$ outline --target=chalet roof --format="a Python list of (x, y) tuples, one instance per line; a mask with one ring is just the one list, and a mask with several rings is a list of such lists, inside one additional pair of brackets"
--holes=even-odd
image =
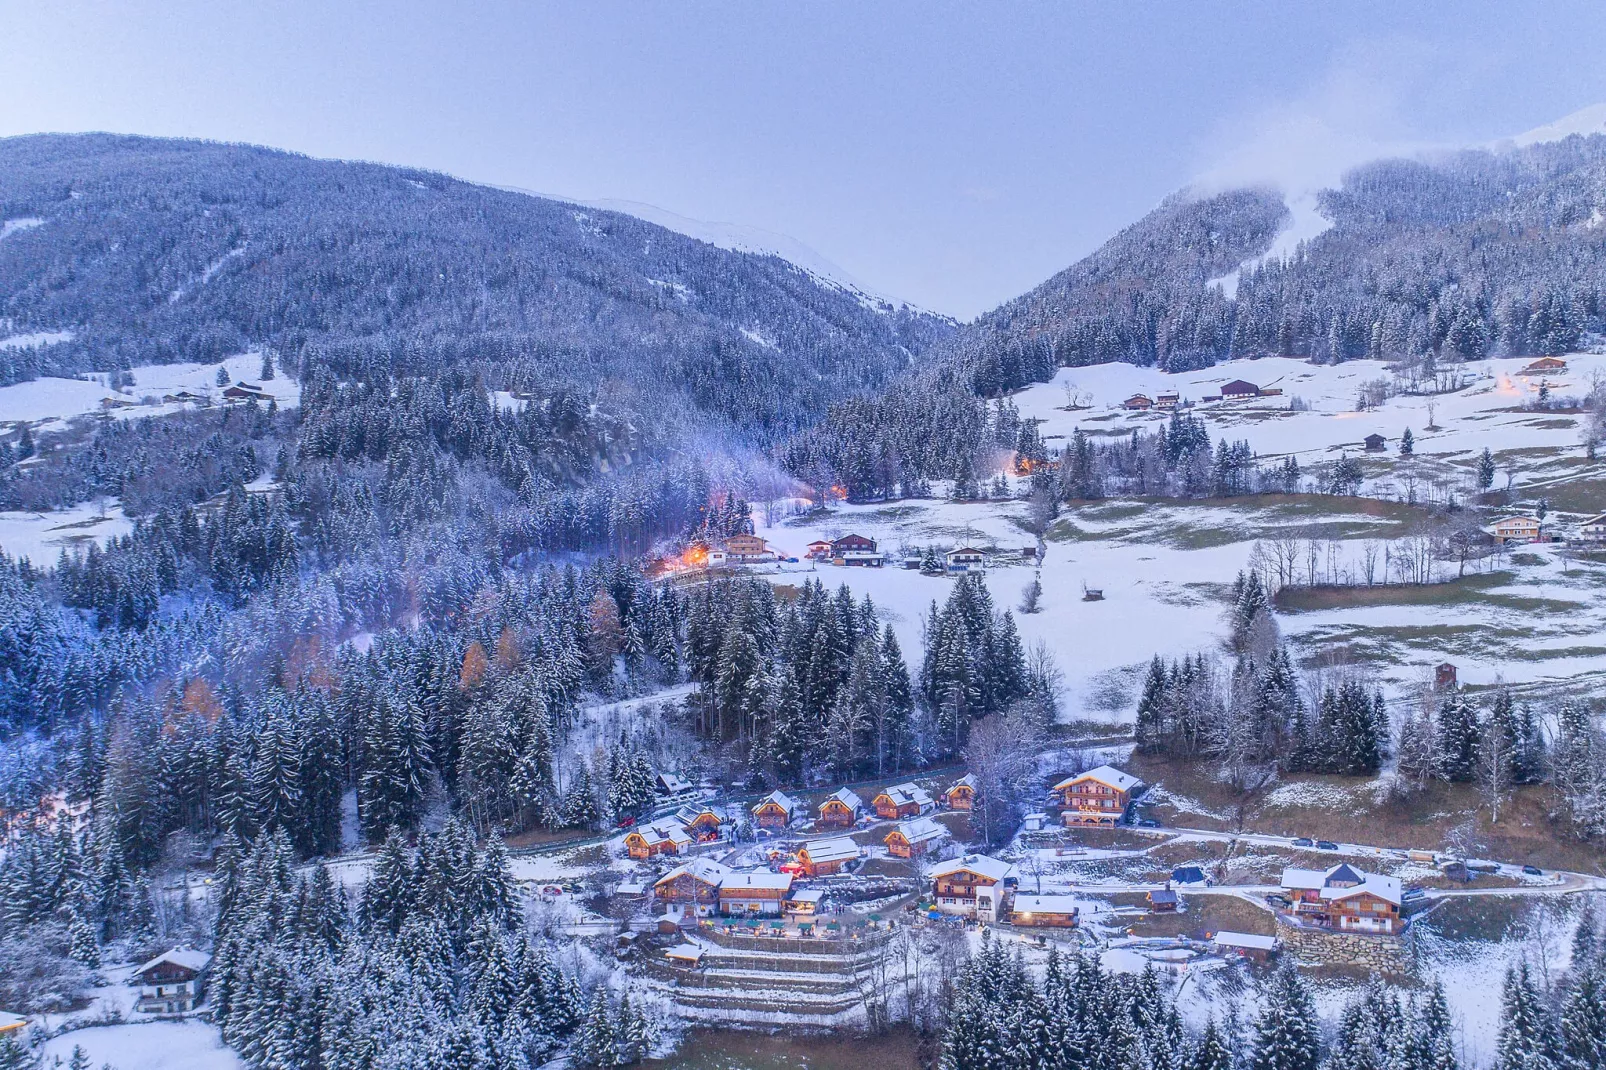
[(973, 774), (967, 773), (954, 783), (949, 790), (961, 787), (967, 787), (974, 791), (976, 788), (976, 780)]
[(843, 787), (838, 789), (829, 796), (822, 803), (834, 800), (839, 801), (850, 809), (856, 811), (862, 809), (864, 805), (863, 801), (857, 794), (847, 787)]
[(1227, 931), (1220, 931), (1215, 934), (1213, 941), (1217, 946), (1270, 951), (1275, 949), (1277, 942), (1275, 936), (1268, 936)]
[(1221, 389), (1221, 394), (1234, 393), (1259, 393), (1260, 388), (1255, 384), (1240, 379), (1231, 381), (1223, 385)]
[(824, 896), (824, 890), (815, 888), (806, 888), (789, 892), (787, 897), (789, 901), (803, 903), (818, 903)]
[(1087, 779), (1093, 779), (1121, 791), (1129, 792), (1142, 783), (1138, 777), (1106, 764), (1085, 771), (1068, 778), (1055, 785), (1053, 790), (1060, 791), (1077, 782)]
[(1512, 515), (1496, 520), (1494, 526), (1498, 527), (1502, 525), (1513, 524), (1525, 524), (1537, 526), (1538, 521), (1531, 517), (1519, 515)]
[(142, 975), (159, 965), (170, 964), (197, 972), (203, 971), (210, 962), (211, 955), (205, 951), (183, 948), (175, 948), (159, 955), (140, 966), (134, 971), (135, 975)]
[(1152, 890), (1146, 894), (1150, 904), (1176, 904), (1178, 900), (1177, 892), (1169, 888)]
[(677, 774), (660, 772), (656, 774), (656, 779), (660, 788), (667, 794), (677, 794), (693, 789), (693, 784)]
[(724, 817), (710, 806), (697, 804), (688, 804), (679, 808), (674, 815), (675, 819), (689, 826), (693, 822), (706, 815), (714, 817), (716, 822), (723, 823)]
[(1076, 897), (1069, 895), (1016, 895), (1013, 908), (1015, 913), (1077, 914), (1079, 909)]
[(773, 803), (779, 806), (789, 815), (795, 813), (799, 806), (798, 802), (778, 789), (773, 791), (762, 799), (753, 808), (755, 812), (767, 804)]
[(1386, 437), (1379, 433), (1373, 433), (1366, 436), (1364, 441), (1368, 443), (1375, 442), (1386, 442)]
[(692, 843), (692, 838), (682, 825), (675, 821), (665, 820), (642, 826), (638, 826), (636, 830), (649, 845), (668, 843), (679, 845)]
[(938, 878), (961, 872), (970, 872), (997, 882), (1003, 880), (1014, 872), (1014, 867), (1004, 861), (984, 855), (967, 855), (942, 864), (935, 868), (930, 875), (934, 878)]
[(833, 546), (854, 541), (863, 542), (875, 545), (875, 540), (869, 538), (855, 533), (849, 533), (831, 541)]
[(1601, 514), (1587, 519), (1582, 522), (1582, 526), (1590, 526), (1606, 524), (1606, 514)]
[(790, 887), (793, 879), (790, 874), (772, 872), (765, 870), (730, 873), (721, 885), (721, 896), (729, 894), (736, 895), (748, 890), (764, 890), (786, 892)]
[(703, 957), (705, 950), (699, 945), (687, 942), (680, 944), (665, 951), (665, 957), (679, 961), (696, 964)]
[[(1346, 863), (1341, 863), (1326, 870), (1312, 870), (1293, 867), (1285, 868), (1281, 878), (1281, 886), (1285, 889), (1318, 891), (1320, 898), (1332, 901), (1343, 900), (1366, 892), (1397, 906), (1401, 903), (1401, 884), (1398, 878), (1369, 873), (1358, 869)], [(1348, 887), (1331, 887), (1330, 882), (1335, 880), (1342, 883), (1359, 882)]]
[(1135, 393), (1124, 400), (1128, 403), (1141, 400), (1146, 401), (1152, 400), (1147, 395), (1140, 393)]
[(850, 860), (858, 858), (861, 852), (858, 844), (848, 837), (836, 837), (832, 838), (810, 841), (803, 846), (811, 863), (815, 864)]
[(902, 835), (911, 844), (945, 838), (948, 830), (931, 818), (920, 818), (899, 823), (894, 830)]
[(877, 797), (878, 800), (882, 794), (890, 798), (895, 805), (900, 806), (911, 803), (917, 804), (923, 807), (931, 805), (932, 801), (928, 793), (913, 782), (886, 787)]
[(953, 549), (947, 552), (947, 556), (952, 557), (962, 555), (966, 555), (985, 556), (984, 552), (978, 549), (968, 546)]
[(704, 858), (693, 858), (671, 870), (655, 883), (655, 888), (668, 884), (684, 876), (690, 876), (694, 879), (717, 887), (732, 871), (729, 867), (712, 859)]

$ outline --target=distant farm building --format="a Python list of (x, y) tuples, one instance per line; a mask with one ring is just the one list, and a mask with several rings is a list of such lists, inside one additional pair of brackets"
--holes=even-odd
[(1153, 407), (1154, 401), (1146, 395), (1140, 393), (1131, 396), (1122, 403), (1122, 407), (1129, 410), (1140, 411), (1147, 410)]
[(1368, 452), (1381, 452), (1386, 450), (1387, 444), (1386, 437), (1380, 434), (1374, 433), (1365, 437), (1364, 441), (1364, 450)]
[(976, 782), (973, 775), (966, 774), (941, 794), (941, 801), (945, 807), (952, 810), (970, 811), (973, 807), (976, 794)]
[(265, 404), (274, 400), (272, 395), (264, 391), (258, 385), (241, 382), (238, 382), (222, 391), (222, 397), (228, 401), (240, 402), (255, 401)]
[(1532, 362), (1524, 367), (1519, 374), (1526, 376), (1563, 372), (1567, 369), (1567, 362), (1555, 357), (1546, 356)]
[(136, 1009), (146, 1013), (167, 1014), (187, 1012), (194, 1009), (201, 1001), (205, 974), (211, 958), (208, 952), (178, 948), (161, 954), (137, 968), (133, 975), (140, 988)]
[(1103, 765), (1062, 780), (1052, 788), (1061, 798), (1064, 809), (1062, 820), (1066, 825), (1081, 824), (1116, 824), (1123, 818), (1135, 792), (1140, 788), (1142, 783), (1137, 777), (1109, 765)]
[(1147, 893), (1147, 899), (1150, 911), (1156, 913), (1166, 913), (1177, 912), (1179, 905), (1179, 898), (1177, 892), (1168, 887), (1161, 889), (1155, 889)]
[(691, 783), (677, 774), (660, 772), (655, 775), (655, 793), (661, 797), (676, 797), (690, 793), (695, 790)]
[(879, 567), (883, 564), (884, 556), (877, 550), (877, 544), (874, 540), (855, 534), (849, 534), (831, 542), (830, 559), (834, 564), (842, 566)]
[(986, 566), (986, 554), (979, 550), (968, 546), (948, 551), (945, 555), (947, 572), (954, 574), (984, 571)]
[(1261, 396), (1261, 390), (1257, 385), (1241, 380), (1234, 380), (1224, 385), (1221, 389), (1221, 397), (1225, 400), (1237, 400)]
[(839, 789), (820, 803), (815, 825), (828, 828), (850, 828), (855, 824), (864, 808), (864, 803), (856, 793), (845, 787)]
[(816, 540), (806, 545), (806, 557), (813, 560), (830, 559), (832, 546), (831, 540)]
[(710, 564), (728, 563), (733, 564), (749, 564), (773, 562), (778, 556), (761, 537), (749, 534), (737, 534), (725, 538), (718, 547), (710, 552)]
[(1276, 938), (1272, 936), (1225, 931), (1219, 931), (1214, 936), (1212, 942), (1216, 949), (1223, 954), (1233, 954), (1258, 963), (1265, 963), (1275, 954), (1277, 946)]
[(1158, 395), (1155, 400), (1155, 407), (1163, 411), (1167, 411), (1175, 409), (1180, 406), (1180, 396), (1176, 393), (1164, 393)]
[(1458, 687), (1458, 673), (1457, 666), (1451, 663), (1445, 662), (1436, 666), (1434, 671), (1435, 675), (1434, 687), (1436, 691), (1444, 691), (1453, 690)]
[(1583, 522), (1580, 528), (1580, 538), (1585, 541), (1597, 543), (1606, 542), (1606, 513), (1591, 518)]

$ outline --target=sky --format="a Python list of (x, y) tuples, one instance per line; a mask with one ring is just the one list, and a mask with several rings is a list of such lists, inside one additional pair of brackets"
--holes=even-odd
[(0, 0), (0, 136), (47, 131), (105, 131), (254, 142), (319, 156), (392, 162), (575, 199), (640, 201), (693, 219), (744, 224), (797, 239), (873, 289), (967, 321), (1061, 270), (1180, 187), (1270, 182), (1295, 190), (1334, 181), (1348, 165), (1389, 151), (1492, 141), (1606, 100), (1606, 65), (1599, 62), (1598, 6), (1590, 3), (1410, 5), (1398, 3), (1111, 3), (653, 2), (263, 2), (77, 3)]

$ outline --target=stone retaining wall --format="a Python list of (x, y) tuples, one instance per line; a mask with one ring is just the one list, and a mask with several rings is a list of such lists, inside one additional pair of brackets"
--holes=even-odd
[(1286, 950), (1298, 957), (1330, 965), (1349, 965), (1396, 975), (1413, 973), (1414, 966), (1402, 936), (1334, 932), (1311, 927), (1290, 925), (1279, 917), (1276, 927), (1276, 936)]

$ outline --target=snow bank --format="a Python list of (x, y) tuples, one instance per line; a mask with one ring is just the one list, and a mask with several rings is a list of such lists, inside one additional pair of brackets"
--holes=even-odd
[(116, 1070), (244, 1070), (246, 1064), (223, 1043), (216, 1027), (197, 1019), (156, 1021), (76, 1030), (51, 1039), (43, 1048), (47, 1062), (58, 1057), (64, 1065), (71, 1057), (74, 1046), (82, 1047), (92, 1066), (110, 1065)]

